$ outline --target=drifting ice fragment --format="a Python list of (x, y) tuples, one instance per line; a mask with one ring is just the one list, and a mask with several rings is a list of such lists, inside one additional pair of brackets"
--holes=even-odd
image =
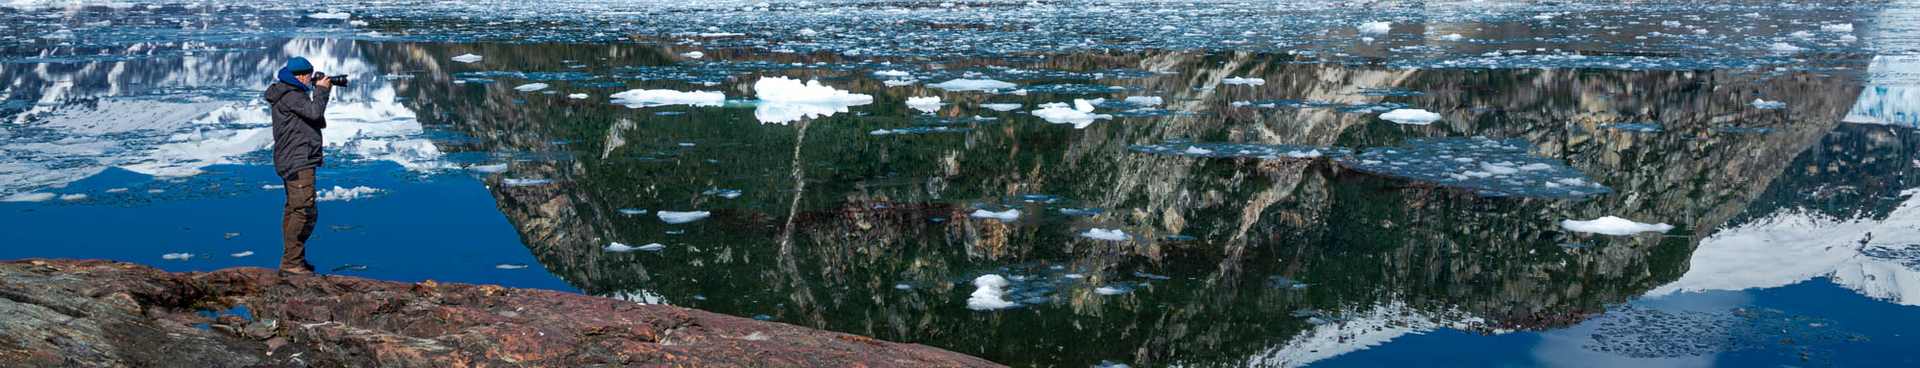
[(242, 258), (251, 256), (255, 254), (253, 251), (244, 251), (230, 254), (231, 257), (236, 258)]
[(1653, 232), (1664, 233), (1671, 230), (1673, 226), (1666, 224), (1651, 224), (1641, 223), (1613, 216), (1607, 216), (1588, 221), (1570, 220), (1564, 220), (1559, 224), (1566, 230), (1576, 232), (1620, 236), (1631, 235), (1644, 232)]
[(664, 250), (666, 246), (660, 243), (651, 243), (649, 244), (643, 245), (634, 249), (642, 251), (655, 252), (659, 251)]
[(617, 210), (620, 214), (630, 216), (646, 215), (649, 211), (645, 209), (629, 208), (622, 208)]
[(760, 101), (755, 111), (756, 119), (764, 123), (773, 123), (782, 124), (806, 119), (830, 116), (839, 113), (848, 111), (848, 107), (868, 104), (873, 101), (870, 95), (852, 93), (821, 84), (818, 80), (812, 80), (805, 83), (783, 77), (763, 77), (754, 84), (754, 90)]
[(632, 108), (640, 108), (671, 105), (711, 106), (719, 106), (725, 103), (725, 96), (722, 92), (708, 91), (699, 91), (685, 92), (673, 90), (658, 89), (654, 90), (640, 90), (636, 89), (614, 94), (610, 96), (613, 103), (623, 105)]
[(881, 71), (877, 71), (873, 73), (876, 76), (894, 78), (905, 78), (910, 76), (910, 73), (905, 71), (891, 70), (885, 70)]
[(1222, 83), (1229, 85), (1248, 85), (1253, 86), (1264, 85), (1264, 80), (1259, 78), (1243, 77), (1229, 77), (1222, 80)]
[(655, 214), (661, 221), (670, 224), (682, 224), (696, 221), (704, 219), (712, 215), (707, 211), (659, 211)]
[(454, 61), (464, 63), (473, 63), (478, 62), (483, 60), (482, 56), (471, 54), (464, 54), (450, 58)]
[(1125, 294), (1131, 292), (1133, 289), (1122, 286), (1103, 286), (1095, 289), (1095, 294), (1107, 296)]
[(0, 202), (41, 202), (53, 199), (57, 195), (50, 193), (19, 193), (4, 198), (0, 198)]
[(913, 109), (927, 113), (933, 113), (939, 110), (941, 103), (941, 98), (938, 96), (928, 96), (926, 97), (909, 97), (906, 102), (907, 106)]
[(970, 214), (970, 217), (979, 218), (994, 219), (1002, 221), (1013, 221), (1018, 219), (1021, 215), (1021, 211), (1017, 209), (1010, 209), (1002, 211), (992, 211), (980, 209)]
[(575, 93), (567, 95), (568, 98), (573, 99), (586, 99), (592, 97), (588, 94), (584, 93)]
[(991, 91), (1009, 89), (1017, 87), (1017, 85), (1012, 83), (990, 79), (956, 79), (928, 85), (928, 87), (952, 91)]
[(971, 295), (967, 302), (967, 308), (975, 310), (993, 310), (1010, 308), (1018, 304), (1004, 299), (1005, 288), (1008, 284), (1008, 280), (998, 275), (988, 274), (975, 278), (973, 282), (977, 289)]
[(1757, 98), (1751, 102), (1752, 106), (1759, 109), (1765, 109), (1769, 110), (1774, 109), (1780, 109), (1785, 107), (1786, 103), (1779, 101), (1769, 101)]
[(74, 194), (66, 194), (59, 197), (62, 201), (66, 201), (70, 202), (75, 201), (79, 201), (87, 199), (89, 195), (82, 193), (76, 193)]
[(1130, 236), (1118, 229), (1108, 229), (1094, 228), (1080, 234), (1081, 236), (1093, 239), (1112, 241), (1125, 241), (1130, 239)]
[(1003, 112), (1015, 110), (1024, 106), (1017, 103), (984, 103), (979, 106), (992, 110)]
[(545, 89), (549, 87), (549, 85), (545, 83), (529, 83), (531, 84), (526, 84), (515, 87), (514, 89), (521, 92), (530, 92), (537, 91)]
[(162, 260), (167, 260), (182, 261), (189, 260), (194, 257), (194, 254), (188, 253), (167, 253), (162, 255)]
[(1771, 45), (1770, 49), (1775, 52), (1788, 53), (1803, 51), (1804, 48), (1783, 42), (1776, 42)]
[(468, 167), (468, 170), (483, 173), (499, 173), (508, 170), (508, 164), (504, 163), (499, 163), (497, 164), (477, 165)]
[(1129, 96), (1124, 99), (1125, 102), (1141, 106), (1156, 106), (1162, 104), (1164, 100), (1160, 97), (1156, 96)]
[(1362, 23), (1357, 26), (1358, 31), (1363, 34), (1375, 34), (1375, 35), (1388, 33), (1392, 24), (1392, 22), (1380, 21), (1378, 22), (1366, 22)]
[(509, 187), (518, 187), (529, 186), (545, 185), (553, 183), (551, 179), (537, 178), (507, 178), (502, 180), (502, 184)]
[(306, 16), (313, 19), (336, 20), (346, 20), (351, 18), (351, 14), (346, 12), (341, 12), (329, 11), (328, 12), (314, 13)]
[(621, 253), (633, 251), (638, 249), (638, 247), (634, 247), (620, 242), (613, 242), (602, 248), (608, 252), (612, 252)]
[(704, 57), (704, 53), (700, 51), (692, 51), (681, 54), (682, 56), (693, 59), (700, 59)]
[(1396, 109), (1380, 115), (1381, 119), (1392, 121), (1399, 124), (1414, 125), (1427, 125), (1442, 118), (1439, 114), (1420, 109)]
[(380, 189), (363, 186), (358, 186), (350, 188), (336, 186), (329, 190), (322, 190), (316, 201), (350, 201), (367, 198), (374, 194), (382, 192)]
[(1093, 113), (1094, 107), (1088, 100), (1076, 99), (1071, 109), (1065, 103), (1050, 103), (1041, 105), (1041, 109), (1033, 111), (1033, 115), (1051, 123), (1060, 124), (1072, 124), (1077, 129), (1085, 128), (1095, 121), (1102, 119), (1112, 119), (1111, 115)]

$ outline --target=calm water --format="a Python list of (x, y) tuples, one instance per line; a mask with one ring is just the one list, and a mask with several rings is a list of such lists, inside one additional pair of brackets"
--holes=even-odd
[[(1912, 8), (1899, 4), (1512, 4), (1493, 1), (1478, 5), (1388, 4), (1371, 7), (1157, 3), (925, 4), (857, 3), (685, 6), (559, 2), (544, 7), (335, 3), (347, 19), (296, 9), (196, 5), (21, 7), (0, 15), (10, 34), (0, 44), (0, 257), (109, 258), (186, 271), (276, 264), (281, 193), (265, 150), (271, 143), (259, 93), (285, 57), (306, 56), (327, 72), (354, 76), (329, 109), (329, 165), (318, 173), (326, 196), (310, 255), (323, 271), (385, 279), (498, 283), (668, 304), (941, 347), (1017, 366), (1920, 366), (1920, 218), (1920, 61)], [(871, 97), (867, 102), (780, 102), (762, 92), (771, 77), (792, 77)], [(1608, 216), (1673, 228), (1621, 236), (1574, 231), (1561, 222)], [(717, 91), (725, 101), (646, 103), (613, 98), (626, 90)], [(984, 274), (1008, 279), (997, 310), (969, 308)], [(1432, 124), (1400, 124), (1381, 117), (1396, 108), (1438, 112)], [(1010, 83), (987, 91), (956, 89), (952, 79)], [(681, 223), (674, 213), (698, 211), (707, 216)]]

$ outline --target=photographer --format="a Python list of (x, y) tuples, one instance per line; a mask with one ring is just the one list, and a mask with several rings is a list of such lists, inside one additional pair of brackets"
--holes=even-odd
[(273, 160), (277, 174), (283, 179), (286, 196), (282, 224), (284, 253), (279, 267), (282, 272), (293, 274), (311, 274), (315, 269), (305, 258), (305, 243), (311, 235), (318, 217), (316, 205), (315, 170), (323, 164), (323, 150), (322, 129), (326, 128), (325, 111), (335, 79), (314, 72), (313, 64), (301, 57), (294, 57), (277, 73), (276, 80), (266, 91), (264, 97), (271, 107), (273, 142)]

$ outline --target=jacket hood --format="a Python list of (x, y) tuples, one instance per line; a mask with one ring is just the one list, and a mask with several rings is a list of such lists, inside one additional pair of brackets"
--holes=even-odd
[(285, 83), (297, 88), (302, 92), (310, 91), (311, 87), (297, 80), (292, 70), (282, 67), (276, 75), (276, 79), (278, 82)]

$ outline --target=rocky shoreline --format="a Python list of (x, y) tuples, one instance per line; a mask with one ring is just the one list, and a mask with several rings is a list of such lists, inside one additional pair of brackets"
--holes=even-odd
[(402, 283), (343, 276), (286, 276), (261, 268), (237, 268), (207, 272), (171, 273), (136, 264), (110, 261), (34, 259), (0, 262), (0, 366), (73, 367), (157, 366), (162, 367), (429, 367), (744, 366), (991, 367), (998, 363), (922, 345), (886, 342), (860, 336), (748, 319), (665, 305), (648, 305), (562, 292), (434, 282)]

